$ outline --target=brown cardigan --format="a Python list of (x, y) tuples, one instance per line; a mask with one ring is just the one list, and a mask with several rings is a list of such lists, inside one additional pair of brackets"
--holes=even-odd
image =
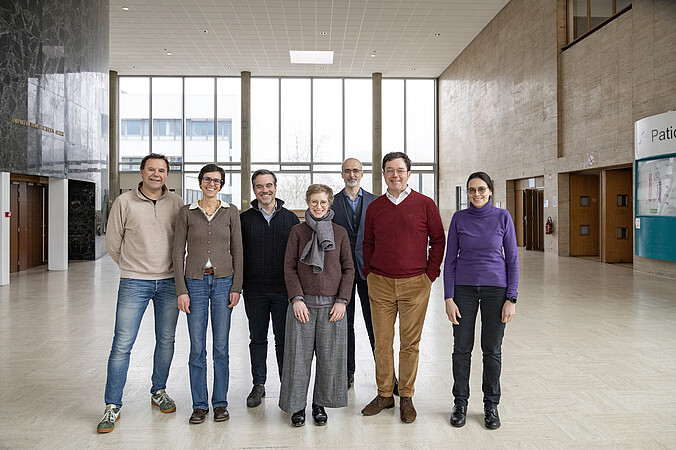
[[(241, 292), (243, 276), (243, 251), (240, 220), (237, 207), (230, 203), (226, 208), (224, 204), (215, 214), (209, 223), (203, 211), (198, 208), (190, 209), (190, 205), (185, 205), (179, 210), (175, 226), (173, 261), (174, 275), (177, 295), (188, 293), (184, 278), (203, 279), (205, 265), (210, 258), (216, 279), (233, 276), (231, 292)], [(187, 243), (187, 257), (185, 256), (186, 250)]]
[(292, 227), (286, 249), (284, 263), (285, 280), (289, 299), (306, 294), (317, 296), (333, 296), (337, 299), (345, 299), (349, 301), (351, 297), (352, 286), (354, 282), (354, 269), (349, 238), (346, 230), (342, 227), (333, 223), (335, 250), (325, 252), (324, 267), (322, 272), (318, 274), (313, 274), (311, 266), (300, 262), (301, 254), (305, 246), (312, 236), (312, 229), (305, 222)]

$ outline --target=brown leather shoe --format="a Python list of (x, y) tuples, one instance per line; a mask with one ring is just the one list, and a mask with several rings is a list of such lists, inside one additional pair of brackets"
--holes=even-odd
[(360, 412), (366, 416), (370, 416), (375, 415), (379, 413), (384, 409), (394, 408), (394, 401), (393, 397), (383, 397), (378, 395)]
[(192, 414), (189, 420), (189, 423), (194, 424), (199, 424), (204, 422), (207, 414), (209, 410), (198, 409), (194, 409)]
[(417, 414), (412, 402), (412, 397), (400, 397), (400, 417), (402, 422), (407, 423), (411, 423), (415, 421)]
[(226, 407), (215, 407), (214, 410), (214, 421), (217, 422), (221, 422), (229, 419), (229, 412), (228, 412)]

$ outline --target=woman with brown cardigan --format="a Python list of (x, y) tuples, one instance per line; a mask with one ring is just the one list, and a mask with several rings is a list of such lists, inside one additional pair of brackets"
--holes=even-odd
[(189, 423), (196, 424), (203, 423), (209, 410), (207, 384), (206, 335), (210, 309), (213, 338), (213, 356), (214, 376), (212, 398), (214, 421), (219, 422), (229, 419), (227, 396), (229, 381), (229, 334), (232, 308), (238, 304), (242, 287), (243, 257), (239, 214), (235, 205), (221, 202), (217, 196), (224, 182), (225, 171), (215, 164), (207, 164), (201, 169), (198, 178), (203, 195), (202, 199), (180, 209), (176, 220), (173, 259), (178, 308), (186, 313), (190, 340), (189, 371), (193, 410)]
[(290, 302), (286, 321), (284, 361), (279, 405), (282, 410), (293, 413), (291, 420), (292, 426), (303, 426), (305, 422), (305, 410), (313, 357), (317, 357), (312, 409), (315, 424), (321, 426), (326, 424), (327, 418), (325, 407), (347, 407), (347, 325), (345, 312), (354, 279), (354, 270), (349, 239), (345, 228), (332, 223), (333, 211), (329, 209), (333, 201), (333, 194), (330, 187), (314, 183), (307, 189), (306, 196), (307, 209), (304, 222), (293, 227), (287, 244), (285, 256), (285, 280)]

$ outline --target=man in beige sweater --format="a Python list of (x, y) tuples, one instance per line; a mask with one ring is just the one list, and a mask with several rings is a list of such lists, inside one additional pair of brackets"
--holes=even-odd
[(106, 247), (110, 255), (120, 268), (120, 276), (113, 343), (108, 362), (105, 395), (106, 408), (102, 419), (96, 428), (99, 433), (106, 433), (113, 430), (122, 406), (122, 396), (127, 376), (131, 350), (139, 330), (141, 320), (151, 298), (154, 308), (156, 347), (155, 345), (151, 392), (151, 403), (165, 413), (170, 413), (176, 410), (175, 402), (165, 393), (166, 384), (173, 355), (175, 331), (179, 313), (175, 288), (172, 259), (175, 220), (183, 201), (180, 196), (168, 191), (165, 183), (170, 166), (165, 155), (151, 154), (142, 159), (140, 172), (142, 179), (137, 188), (121, 195), (114, 201), (109, 217), (106, 236)]

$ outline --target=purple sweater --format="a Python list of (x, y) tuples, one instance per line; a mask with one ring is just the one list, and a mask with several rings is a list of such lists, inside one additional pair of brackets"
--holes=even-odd
[(469, 208), (455, 213), (452, 218), (448, 233), (446, 257), (444, 265), (444, 298), (454, 298), (454, 289), (456, 285), (507, 287), (506, 297), (517, 297), (518, 293), (519, 268), (517, 247), (514, 224), (508, 211), (494, 207), (490, 202), (481, 208), (476, 208), (470, 203)]

